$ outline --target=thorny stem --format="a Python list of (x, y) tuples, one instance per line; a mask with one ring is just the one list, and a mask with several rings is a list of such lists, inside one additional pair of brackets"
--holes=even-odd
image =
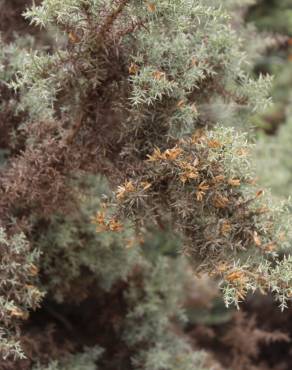
[(104, 23), (101, 27), (98, 34), (97, 38), (100, 43), (103, 39), (105, 35), (110, 29), (115, 21), (119, 15), (123, 10), (130, 0), (121, 0), (121, 1), (117, 8), (110, 13), (107, 17)]
[[(97, 43), (101, 43), (106, 33), (108, 32), (119, 15), (130, 1), (131, 0), (121, 0), (121, 1), (117, 8), (110, 13), (107, 17), (104, 23), (101, 27), (97, 36)], [(67, 145), (71, 145), (74, 140), (78, 134), (81, 128), (84, 123), (84, 116), (85, 115), (81, 114), (80, 115), (68, 136), (67, 136), (65, 141)]]
[(141, 20), (140, 21), (134, 22), (133, 22), (131, 26), (130, 26), (126, 29), (122, 31), (121, 31), (117, 34), (117, 38), (118, 40), (122, 38), (127, 35), (132, 33), (143, 27), (144, 28), (147, 30), (147, 28), (145, 26), (145, 21)]

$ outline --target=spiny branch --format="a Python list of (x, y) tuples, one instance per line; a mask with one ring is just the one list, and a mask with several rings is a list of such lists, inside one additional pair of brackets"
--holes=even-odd
[(106, 34), (110, 29), (115, 21), (126, 6), (130, 1), (131, 0), (121, 0), (121, 1), (117, 8), (112, 11), (107, 17), (104, 23), (101, 27), (98, 34), (97, 38), (100, 43), (104, 38)]

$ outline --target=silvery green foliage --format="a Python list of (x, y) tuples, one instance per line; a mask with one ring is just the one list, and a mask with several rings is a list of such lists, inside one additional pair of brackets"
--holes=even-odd
[[(257, 290), (264, 294), (269, 291), (273, 293), (276, 299), (279, 303), (279, 307), (283, 310), (288, 307), (288, 302), (290, 302), (292, 294), (291, 286), (292, 282), (292, 272), (291, 274), (292, 262), (291, 255), (278, 260), (276, 264), (267, 260), (262, 260), (260, 263), (249, 260), (245, 265), (242, 262), (234, 263), (234, 269), (239, 272), (243, 272), (243, 279), (238, 283), (244, 284), (249, 291), (254, 292)], [(229, 284), (224, 283), (223, 289), (224, 299), (227, 307), (231, 304), (235, 303), (238, 308), (238, 294), (236, 284)], [(248, 277), (244, 279), (244, 273), (247, 272)]]
[(213, 369), (206, 365), (206, 353), (203, 351), (196, 351), (185, 341), (175, 335), (169, 336), (165, 335), (162, 342), (156, 343), (154, 347), (143, 353), (133, 361), (134, 365), (137, 369), (141, 368), (141, 364), (144, 364), (143, 369), (148, 370), (165, 370), (169, 369), (178, 370), (209, 370)]
[[(179, 135), (191, 131), (199, 118), (205, 119), (210, 116), (213, 104), (221, 97), (219, 110), (224, 111), (228, 106), (234, 111), (242, 110), (244, 104), (244, 114), (250, 114), (249, 106), (253, 110), (264, 107), (270, 79), (261, 77), (258, 83), (250, 79), (247, 74), (248, 58), (244, 50), (244, 42), (230, 25), (230, 18), (219, 2), (205, 3), (199, 0), (188, 1), (184, 0), (151, 2), (152, 9), (147, 2), (141, 0), (134, 2), (126, 1), (120, 17), (113, 22), (109, 35), (105, 31), (107, 24), (107, 15), (119, 8), (119, 2), (115, 7), (110, 1), (100, 0), (46, 0), (39, 6), (34, 6), (26, 11), (25, 15), (33, 24), (51, 29), (51, 25), (57, 29), (55, 46), (52, 54), (39, 51), (30, 53), (16, 81), (11, 84), (15, 89), (23, 90), (22, 107), (29, 109), (32, 117), (39, 116), (46, 118), (56, 116), (55, 107), (58, 102), (58, 97), (62, 94), (62, 113), (74, 113), (70, 107), (75, 105), (77, 110), (88, 90), (101, 88), (109, 76), (109, 49), (116, 43), (127, 52), (120, 58), (121, 72), (119, 79), (110, 83), (108, 88), (112, 91), (112, 105), (116, 111), (125, 108), (124, 94), (129, 95), (128, 105), (128, 117), (123, 123), (124, 131), (129, 130), (137, 134), (141, 127), (160, 118), (161, 122), (173, 134)], [(164, 107), (166, 102), (173, 107), (171, 113), (166, 116)], [(107, 37), (111, 38), (112, 46), (108, 45)], [(209, 96), (207, 105), (205, 95), (208, 91)], [(130, 76), (126, 72), (128, 67), (130, 71)]]
[[(143, 264), (138, 244), (131, 229), (126, 227), (120, 232), (96, 232), (96, 225), (90, 222), (97, 209), (101, 209), (102, 195), (109, 192), (104, 178), (92, 176), (85, 179), (86, 187), (80, 195), (80, 203), (78, 211), (67, 216), (59, 215), (52, 217), (50, 224), (35, 242), (35, 246), (43, 252), (40, 262), (43, 272), (47, 276), (45, 288), (56, 301), (61, 302), (68, 300), (72, 286), (82, 279), (86, 268), (102, 290), (108, 292), (117, 281), (126, 280), (133, 267), (138, 264)], [(131, 244), (131, 248), (126, 249), (127, 244)], [(77, 301), (81, 298), (73, 297)]]
[(15, 321), (23, 320), (28, 318), (30, 309), (35, 309), (39, 304), (43, 295), (35, 285), (31, 285), (35, 282), (36, 268), (39, 258), (39, 250), (31, 250), (30, 246), (24, 234), (21, 233), (8, 236), (4, 229), (0, 226), (0, 253), (1, 251), (0, 264), (1, 279), (0, 288), (0, 300), (1, 322), (0, 332), (1, 338), (0, 351), (1, 355), (4, 359), (10, 356), (17, 358), (23, 358), (24, 356), (16, 336)]
[[(10, 129), (12, 140), (11, 144), (13, 145), (13, 141), (16, 135), (11, 126), (12, 125), (11, 121), (16, 118), (20, 120), (19, 116), (17, 117), (19, 109), (17, 97), (9, 87), (9, 83), (14, 79), (17, 72), (21, 67), (28, 49), (34, 46), (34, 38), (30, 36), (16, 37), (15, 41), (7, 44), (2, 40), (0, 32), (0, 110), (1, 132), (1, 142), (5, 141), (6, 131)], [(4, 147), (0, 143), (0, 167), (4, 165), (9, 154), (9, 149)], [(23, 113), (21, 113), (23, 117)]]
[(133, 282), (127, 294), (127, 301), (131, 308), (127, 316), (127, 320), (125, 330), (125, 339), (128, 345), (136, 349), (135, 354), (132, 361), (135, 369), (156, 370), (165, 370), (169, 369), (178, 370), (182, 369), (187, 370), (206, 370), (206, 354), (202, 351), (195, 351), (183, 336), (176, 335), (175, 326), (180, 331), (177, 320), (183, 322), (187, 319), (181, 306), (185, 295), (186, 281), (190, 277), (186, 271), (190, 272), (186, 261), (182, 259), (173, 260), (165, 257), (159, 257), (153, 265), (149, 265), (145, 270), (143, 276), (144, 283), (143, 290)]
[(96, 364), (104, 352), (103, 349), (98, 346), (90, 348), (85, 348), (84, 352), (75, 354), (74, 355), (70, 355), (58, 361), (52, 361), (48, 366), (40, 365), (34, 366), (32, 370), (97, 370), (101, 368)]
[(7, 357), (11, 357), (15, 359), (24, 359), (25, 357), (21, 346), (19, 342), (12, 337), (12, 338), (8, 336), (6, 331), (1, 329), (0, 334), (0, 339), (1, 343), (0, 346), (1, 356), (5, 361)]
[(4, 43), (0, 37), (0, 43), (1, 47), (0, 52), (0, 79), (1, 83), (6, 84), (11, 80), (16, 72), (22, 67), (25, 57), (27, 53), (27, 50), (34, 47), (35, 41), (33, 37), (26, 34), (24, 37), (19, 36), (12, 42), (8, 44)]

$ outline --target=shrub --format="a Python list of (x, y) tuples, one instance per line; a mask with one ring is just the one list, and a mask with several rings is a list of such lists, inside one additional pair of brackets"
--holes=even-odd
[[(42, 294), (29, 284), (32, 265), (27, 265), (40, 250), (41, 256), (34, 271), (39, 270), (40, 287), (47, 292), (42, 307), (31, 319), (46, 310), (70, 332), (69, 318), (84, 310), (86, 319), (85, 332), (92, 335), (80, 344), (78, 336), (68, 335), (72, 344), (64, 360), (52, 358), (51, 364), (38, 353), (30, 358), (28, 365), (46, 369), (93, 368), (102, 348), (104, 352), (99, 361), (104, 368), (155, 369), (207, 369), (217, 363), (199, 350), (184, 332), (184, 305), (193, 270), (217, 276), (222, 284), (226, 305), (243, 301), (249, 291), (273, 292), (283, 309), (291, 297), (291, 257), (279, 258), (278, 251), (289, 243), (289, 208), (284, 205), (274, 205), (270, 196), (253, 185), (254, 174), (246, 156), (250, 150), (249, 135), (242, 132), (251, 117), (271, 103), (268, 96), (271, 79), (262, 75), (256, 80), (251, 77), (245, 37), (240, 38), (226, 9), (239, 3), (234, 1), (219, 2), (176, 0), (147, 1), (137, 0), (44, 0), (39, 5), (34, 4), (23, 13), (31, 24), (46, 29), (48, 43), (14, 43), (11, 50), (6, 45), (1, 57), (6, 72), (1, 82), (14, 89), (12, 113), (4, 125), (9, 128), (5, 140), (8, 156), (1, 169), (0, 190), (0, 212), (4, 244), (18, 245), (17, 257), (8, 249), (5, 270), (9, 272), (20, 257), (22, 264), (12, 285), (19, 307), (35, 309)], [(152, 254), (146, 249), (155, 235), (162, 239), (167, 233), (176, 241), (163, 251), (163, 245)], [(13, 340), (15, 329), (8, 312), (4, 310), (3, 322)], [(5, 357), (19, 353), (19, 343), (7, 342)], [(11, 290), (3, 289), (0, 296), (4, 303), (11, 300)], [(88, 342), (93, 349), (80, 355), (82, 349)], [(107, 327), (107, 332), (100, 337), (96, 332)], [(227, 111), (228, 118), (217, 124)], [(10, 278), (4, 276), (4, 288)], [(95, 312), (89, 319), (87, 310)], [(22, 119), (12, 124), (16, 116)]]

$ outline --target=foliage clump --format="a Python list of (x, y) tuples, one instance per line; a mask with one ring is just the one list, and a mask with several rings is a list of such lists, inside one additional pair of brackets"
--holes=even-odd
[(41, 365), (34, 366), (32, 370), (97, 370), (98, 368), (96, 364), (97, 360), (102, 356), (103, 350), (97, 346), (90, 348), (86, 348), (85, 351), (76, 355), (71, 355), (64, 359), (60, 361), (55, 361), (51, 362), (48, 366), (44, 367)]
[(233, 129), (225, 129), (218, 127), (206, 133), (194, 134), (192, 138), (182, 140), (172, 148), (161, 151), (157, 148), (149, 155), (143, 172), (133, 179), (128, 179), (123, 186), (119, 187), (116, 194), (119, 211), (123, 217), (130, 217), (136, 223), (144, 225), (148, 219), (155, 220), (158, 225), (170, 222), (184, 237), (183, 253), (191, 258), (199, 270), (216, 271), (223, 277), (226, 304), (243, 299), (248, 291), (259, 288), (263, 291), (270, 289), (275, 292), (283, 307), (290, 296), (290, 259), (281, 262), (277, 269), (287, 270), (288, 275), (285, 279), (287, 285), (280, 287), (276, 279), (277, 274), (269, 261), (277, 257), (277, 250), (284, 247), (284, 242), (289, 233), (289, 223), (284, 228), (281, 222), (286, 213), (287, 221), (289, 211), (282, 207), (269, 209), (266, 202), (259, 199), (263, 196), (263, 190), (251, 186), (254, 180), (251, 176), (247, 155), (249, 150), (244, 135), (236, 135)]
[[(35, 277), (38, 272), (37, 266), (39, 258), (39, 254), (37, 250), (32, 251), (28, 242), (24, 234), (20, 233), (8, 236), (4, 229), (0, 227), (0, 243), (1, 257), (0, 261), (1, 279), (0, 302), (1, 316), (1, 326), (0, 333), (1, 339), (0, 352), (4, 359), (12, 355), (16, 358), (24, 356), (17, 338), (18, 337), (16, 322), (20, 320), (26, 320), (29, 315), (29, 310), (34, 309), (39, 306), (41, 300), (43, 295), (35, 284)], [(12, 336), (14, 331), (15, 338)]]

